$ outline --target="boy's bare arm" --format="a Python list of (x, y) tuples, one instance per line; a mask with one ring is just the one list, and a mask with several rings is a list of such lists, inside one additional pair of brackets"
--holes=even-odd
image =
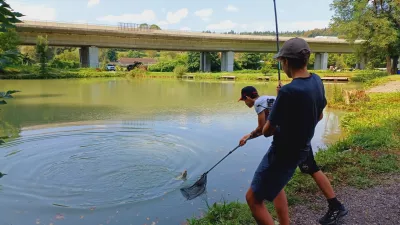
[(257, 128), (253, 131), (252, 130), (250, 138), (254, 138), (262, 135), (263, 126), (264, 127), (269, 114), (269, 111), (267, 109), (261, 113), (258, 114), (258, 124)]
[(273, 135), (276, 129), (276, 127), (272, 125), (271, 124), (269, 121), (270, 120), (267, 120), (264, 127), (263, 128), (262, 133), (265, 137), (269, 137)]

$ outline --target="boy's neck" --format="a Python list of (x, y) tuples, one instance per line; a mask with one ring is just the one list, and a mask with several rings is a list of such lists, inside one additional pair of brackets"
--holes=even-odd
[(292, 77), (292, 79), (301, 78), (306, 78), (310, 76), (310, 74), (307, 69), (308, 68), (304, 68), (293, 72)]

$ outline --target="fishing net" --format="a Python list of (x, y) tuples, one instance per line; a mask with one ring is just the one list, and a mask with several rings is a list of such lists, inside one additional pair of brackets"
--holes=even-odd
[(207, 179), (207, 174), (212, 170), (227, 157), (231, 154), (238, 148), (241, 146), (239, 145), (234, 149), (232, 150), (224, 157), (210, 169), (201, 176), (199, 180), (198, 180), (191, 186), (181, 188), (180, 190), (182, 194), (187, 200), (191, 200), (201, 195), (206, 191)]
[(181, 188), (180, 190), (182, 194), (187, 200), (191, 200), (201, 195), (206, 192), (207, 178), (207, 173), (204, 173), (200, 178), (200, 179), (196, 181), (193, 185)]

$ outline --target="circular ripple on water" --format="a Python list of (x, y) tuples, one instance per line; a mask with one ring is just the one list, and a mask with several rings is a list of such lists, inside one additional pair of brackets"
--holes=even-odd
[(18, 139), (3, 146), (1, 151), (5, 156), (0, 162), (2, 169), (9, 174), (8, 180), (3, 183), (3, 192), (29, 199), (38, 199), (50, 204), (55, 203), (77, 208), (91, 206), (106, 207), (118, 204), (134, 203), (153, 199), (178, 189), (183, 182), (174, 179), (182, 170), (195, 164), (198, 159), (198, 153), (195, 146), (182, 138), (177, 134), (171, 134), (171, 128), (168, 128), (168, 132), (146, 128), (138, 128), (130, 125), (114, 124), (106, 125), (96, 125), (74, 126), (30, 131)]

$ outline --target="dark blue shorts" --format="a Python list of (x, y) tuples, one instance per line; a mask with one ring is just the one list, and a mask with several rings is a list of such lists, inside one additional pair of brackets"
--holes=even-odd
[(257, 200), (261, 201), (266, 200), (272, 202), (279, 193), (286, 185), (292, 177), (297, 167), (301, 162), (305, 161), (308, 155), (308, 152), (301, 157), (296, 160), (290, 160), (283, 162), (281, 159), (277, 160), (276, 155), (276, 150), (274, 146), (271, 146), (268, 151), (263, 158), (255, 172), (251, 185), (251, 188)]
[(321, 170), (320, 169), (315, 160), (314, 157), (313, 152), (311, 147), (309, 152), (308, 150), (307, 158), (304, 161), (299, 164), (300, 171), (303, 173), (307, 174), (312, 175), (317, 172)]

